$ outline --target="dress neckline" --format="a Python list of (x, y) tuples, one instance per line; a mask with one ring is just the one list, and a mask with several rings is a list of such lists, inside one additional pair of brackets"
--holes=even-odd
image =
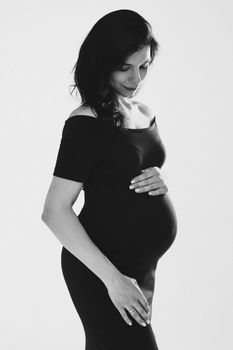
[[(152, 129), (155, 125), (156, 124), (155, 122), (156, 118), (155, 115), (151, 121), (149, 126), (144, 128), (124, 128), (126, 127), (122, 128), (127, 131), (139, 132), (148, 130)], [(69, 117), (67, 120), (70, 120), (71, 118), (84, 117), (85, 117), (97, 120), (101, 120), (102, 119), (98, 118), (88, 115), (84, 115), (78, 114), (80, 115), (74, 115)]]
[(150, 125), (148, 127), (142, 128), (125, 128), (123, 129), (131, 131), (135, 132), (134, 131), (138, 132), (141, 131), (148, 130), (152, 129), (155, 125), (155, 118), (156, 120), (155, 115), (151, 121), (150, 120)]

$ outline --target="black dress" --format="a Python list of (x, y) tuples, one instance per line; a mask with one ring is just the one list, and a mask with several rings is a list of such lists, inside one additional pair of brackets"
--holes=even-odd
[[(152, 310), (152, 302), (154, 290), (156, 265), (159, 259), (171, 246), (176, 236), (177, 228), (177, 220), (175, 211), (168, 194), (150, 196), (147, 192), (137, 193), (129, 188), (130, 183), (133, 178), (140, 174), (142, 169), (154, 166), (162, 167), (166, 155), (164, 146), (159, 135), (155, 116), (148, 128), (120, 130), (100, 119), (85, 115), (71, 116), (66, 120), (63, 128), (60, 146), (53, 175), (84, 183), (84, 205), (78, 216), (81, 223), (92, 240), (116, 267), (119, 271), (128, 276), (136, 279)], [(158, 350), (151, 323), (145, 327), (138, 324), (136, 320), (128, 314), (133, 323), (131, 327), (126, 323), (110, 299), (105, 285), (99, 278), (67, 249), (62, 246), (61, 263), (63, 275), (72, 300), (82, 322), (86, 337), (86, 350)]]

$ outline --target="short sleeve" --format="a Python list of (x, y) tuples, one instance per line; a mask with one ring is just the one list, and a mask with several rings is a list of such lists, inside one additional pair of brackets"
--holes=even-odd
[(53, 173), (53, 175), (67, 179), (84, 183), (87, 181), (88, 177), (100, 161), (103, 154), (102, 150), (100, 128), (98, 122), (98, 120), (93, 117), (79, 116), (75, 116), (67, 119), (62, 131), (62, 135), (56, 161)]

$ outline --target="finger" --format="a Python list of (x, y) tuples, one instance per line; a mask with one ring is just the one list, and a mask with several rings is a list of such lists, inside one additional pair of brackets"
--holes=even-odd
[(151, 172), (156, 175), (160, 175), (161, 171), (161, 169), (159, 167), (155, 166), (153, 167), (152, 167), (142, 170), (142, 172), (148, 171)]
[(137, 192), (142, 192), (156, 189), (164, 186), (164, 182), (159, 179), (154, 179), (153, 177), (153, 182), (151, 182), (152, 177), (148, 180), (145, 180), (135, 184), (129, 186), (129, 189), (133, 189)]
[(149, 319), (149, 314), (146, 312), (144, 307), (142, 306), (140, 301), (138, 299), (138, 303), (136, 307), (135, 307), (140, 316), (144, 319), (144, 321), (148, 323)]
[(163, 180), (158, 177), (154, 175), (150, 177), (149, 177), (134, 184), (133, 183), (134, 188), (142, 186), (151, 185), (153, 184), (160, 185), (160, 187), (164, 185)]
[(163, 186), (165, 187), (161, 188), (151, 191), (148, 192), (149, 195), (158, 195), (165, 194), (168, 190), (167, 186)]
[(144, 310), (145, 311), (147, 316), (150, 314), (150, 307), (148, 302), (144, 294), (143, 293), (143, 292), (139, 285), (137, 284), (140, 294), (138, 299), (137, 300), (140, 304), (139, 303), (140, 307), (142, 306)]
[(141, 186), (137, 185), (134, 189), (136, 193), (145, 192), (156, 190), (161, 188), (165, 188), (163, 187), (165, 186), (163, 182), (159, 181), (158, 182), (154, 182), (149, 184), (145, 186)]
[(147, 300), (144, 296), (143, 294), (143, 298), (138, 299), (138, 300), (141, 304), (148, 315), (150, 314), (150, 307)]
[(135, 185), (134, 186), (134, 190), (137, 192), (143, 192), (147, 191), (154, 190), (161, 188), (163, 188), (165, 186), (163, 182), (160, 180), (154, 182), (143, 186), (143, 185), (140, 184), (142, 183)]
[(141, 181), (149, 177), (150, 176), (156, 175), (155, 174), (153, 170), (153, 168), (148, 168), (150, 169), (145, 169), (143, 173), (137, 176), (131, 180), (131, 183), (135, 183), (136, 182)]
[(137, 308), (139, 308), (138, 304), (136, 305), (135, 305), (133, 310), (129, 311), (128, 309), (128, 311), (133, 318), (142, 326), (146, 326), (145, 320), (141, 317), (137, 310)]
[(144, 172), (148, 171), (152, 169), (152, 167), (148, 167), (150, 168), (142, 169), (140, 170), (143, 172)]
[(156, 170), (155, 171), (159, 174), (161, 173), (161, 169), (159, 167), (155, 166), (152, 168)]
[(132, 324), (132, 322), (128, 316), (124, 308), (117, 308), (120, 313), (122, 317), (125, 321), (127, 324), (131, 326)]

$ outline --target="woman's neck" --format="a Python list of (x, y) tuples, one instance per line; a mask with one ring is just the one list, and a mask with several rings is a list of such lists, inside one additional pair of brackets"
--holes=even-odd
[(118, 95), (118, 99), (119, 107), (123, 109), (124, 111), (125, 109), (131, 111), (134, 107), (134, 102), (129, 99), (129, 98), (121, 96), (122, 95)]

